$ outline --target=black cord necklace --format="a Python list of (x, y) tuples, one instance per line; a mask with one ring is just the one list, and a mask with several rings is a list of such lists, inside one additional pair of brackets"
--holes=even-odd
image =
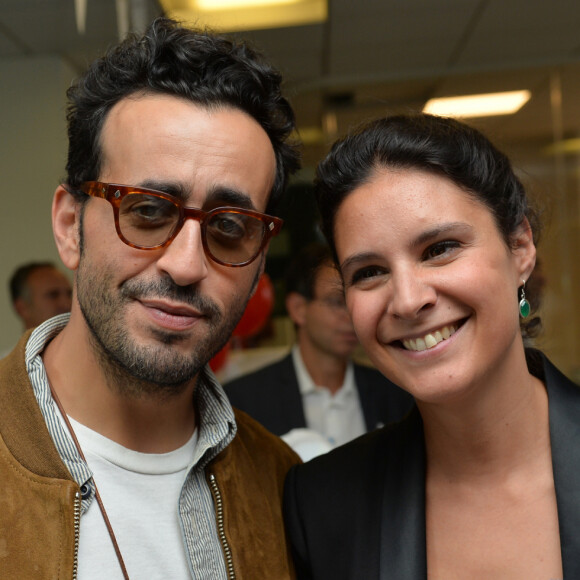
[[(110, 537), (120, 566), (125, 580), (130, 580), (128, 575), (122, 555), (112, 527), (100, 495), (93, 477), (93, 482), (95, 489), (95, 497), (101, 512)], [(52, 396), (63, 418), (79, 454), (85, 463), (87, 462), (74, 431), (58, 397), (51, 384), (47, 377), (47, 379)]]

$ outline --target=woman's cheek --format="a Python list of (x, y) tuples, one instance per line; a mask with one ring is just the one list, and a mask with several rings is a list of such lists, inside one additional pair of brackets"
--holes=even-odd
[(347, 305), (349, 309), (355, 330), (362, 344), (373, 339), (376, 335), (378, 319), (378, 310), (371, 302), (370, 298), (361, 295), (349, 302), (347, 298)]

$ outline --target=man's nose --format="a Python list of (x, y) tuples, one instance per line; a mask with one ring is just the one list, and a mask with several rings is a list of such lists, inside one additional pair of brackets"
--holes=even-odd
[(201, 225), (198, 220), (188, 219), (172, 242), (165, 248), (157, 262), (158, 268), (167, 273), (175, 283), (181, 286), (186, 286), (198, 282), (206, 277), (208, 273), (208, 258), (205, 253), (202, 241)]

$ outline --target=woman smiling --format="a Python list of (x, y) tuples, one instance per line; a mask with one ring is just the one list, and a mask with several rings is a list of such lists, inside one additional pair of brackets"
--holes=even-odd
[(343, 278), (347, 305), (361, 343), (379, 371), (415, 397), (416, 407), (402, 422), (372, 433), (290, 472), (286, 489), (287, 525), (300, 578), (325, 579), (472, 580), (580, 578), (580, 389), (566, 378), (539, 352), (524, 345), (539, 329), (539, 319), (533, 315), (539, 303), (538, 284), (533, 280), (539, 225), (508, 159), (477, 131), (457, 121), (425, 115), (388, 117), (371, 123), (336, 143), (317, 171), (317, 197), (325, 231)]

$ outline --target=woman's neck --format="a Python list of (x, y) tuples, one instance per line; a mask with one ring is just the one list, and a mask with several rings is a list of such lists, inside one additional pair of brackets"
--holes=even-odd
[(507, 471), (530, 465), (550, 449), (547, 393), (544, 384), (527, 372), (517, 383), (503, 387), (492, 384), (478, 396), (451, 405), (418, 403), (424, 422), (428, 470), (432, 475), (437, 474), (449, 480), (465, 479), (486, 480), (503, 477)]

